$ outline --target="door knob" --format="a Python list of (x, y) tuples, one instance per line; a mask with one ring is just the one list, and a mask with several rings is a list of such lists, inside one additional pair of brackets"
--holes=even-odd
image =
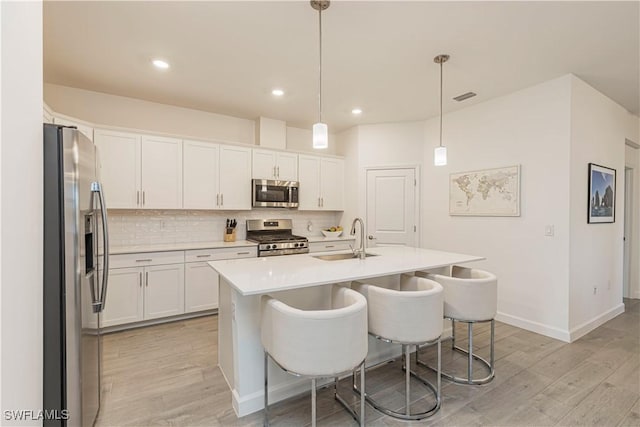
[(369, 235), (368, 238), (369, 240), (373, 240), (376, 238), (372, 235)]

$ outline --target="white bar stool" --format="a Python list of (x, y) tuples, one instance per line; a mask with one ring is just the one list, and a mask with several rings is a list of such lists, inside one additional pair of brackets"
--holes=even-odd
[[(389, 289), (358, 282), (352, 283), (352, 288), (363, 294), (367, 298), (369, 334), (385, 342), (401, 344), (404, 357), (405, 383), (405, 413), (394, 411), (381, 405), (365, 393), (365, 399), (378, 410), (390, 416), (405, 420), (419, 420), (435, 414), (441, 406), (441, 379), (439, 371), (440, 361), (440, 339), (443, 328), (443, 288), (437, 282), (414, 276), (402, 275), (399, 290)], [(412, 346), (418, 347), (424, 344), (437, 344), (438, 359), (437, 382), (436, 386), (411, 371), (410, 352)], [(419, 413), (410, 413), (410, 379), (412, 375), (431, 389), (437, 402), (429, 410)]]
[[(361, 392), (360, 415), (356, 414), (337, 393), (337, 381), (339, 376), (353, 371), (358, 368), (364, 374), (364, 361), (368, 352), (367, 329), (367, 300), (360, 294), (348, 288), (333, 285), (331, 296), (331, 310), (299, 310), (269, 296), (262, 296), (261, 338), (264, 350), (264, 424), (269, 426), (268, 409), (268, 361), (269, 357), (283, 370), (296, 376), (312, 377), (312, 425), (316, 426), (316, 380), (320, 378), (334, 378), (334, 396), (363, 427), (365, 399)], [(361, 386), (364, 391), (364, 375), (362, 375)]]
[[(450, 276), (425, 272), (416, 272), (416, 275), (436, 281), (444, 287), (444, 317), (450, 319), (452, 323), (452, 349), (467, 355), (467, 374), (466, 378), (443, 372), (444, 377), (457, 383), (479, 385), (490, 382), (495, 376), (494, 362), (495, 356), (494, 348), (495, 326), (495, 317), (497, 310), (497, 277), (491, 273), (483, 270), (452, 266)], [(491, 322), (490, 343), (490, 362), (473, 353), (473, 324)], [(455, 322), (462, 322), (468, 325), (468, 348), (464, 349), (456, 345)], [(473, 379), (473, 362), (474, 358), (487, 368), (489, 374), (483, 378)], [(418, 360), (419, 364), (426, 366), (422, 361)]]

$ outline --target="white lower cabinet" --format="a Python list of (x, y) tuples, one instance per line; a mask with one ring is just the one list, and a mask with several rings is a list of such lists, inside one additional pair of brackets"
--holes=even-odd
[(110, 256), (110, 262), (109, 277), (105, 308), (102, 314), (101, 326), (106, 327), (166, 317), (184, 313), (184, 252), (180, 251), (150, 253), (114, 255)]
[(169, 265), (162, 265), (145, 267), (144, 308), (144, 318), (145, 320), (171, 316), (184, 313), (184, 264), (171, 264)]
[(219, 277), (217, 273), (205, 262), (185, 263), (185, 311), (187, 313), (218, 308), (218, 299)]
[(170, 317), (186, 313), (194, 313), (218, 308), (219, 276), (207, 263), (207, 261), (257, 257), (257, 246), (244, 247), (239, 246), (209, 249), (130, 254), (117, 254), (110, 257), (109, 281), (106, 300), (106, 305), (101, 317), (101, 326), (107, 327)]
[(188, 313), (218, 308), (219, 280), (219, 274), (209, 266), (206, 261), (257, 257), (257, 246), (250, 247), (235, 247), (211, 249), (193, 250), (185, 251), (185, 312)]
[(114, 268), (109, 270), (109, 276), (105, 307), (102, 313), (102, 320), (101, 325), (105, 327), (140, 321), (143, 320), (143, 280), (144, 268), (140, 267), (134, 267), (130, 268)]

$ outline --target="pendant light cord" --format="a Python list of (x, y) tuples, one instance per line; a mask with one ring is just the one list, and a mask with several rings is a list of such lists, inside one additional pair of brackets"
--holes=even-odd
[(318, 12), (319, 12), (319, 122), (322, 123), (322, 8), (320, 8)]
[(439, 146), (442, 147), (442, 134), (443, 124), (442, 126), (443, 120), (443, 63), (441, 60), (440, 65), (440, 137)]

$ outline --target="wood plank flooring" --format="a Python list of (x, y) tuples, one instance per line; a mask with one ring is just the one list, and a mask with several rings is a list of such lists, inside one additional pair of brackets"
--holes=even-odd
[[(372, 426), (428, 425), (433, 426), (516, 426), (525, 425), (548, 426), (640, 426), (640, 300), (624, 300), (627, 311), (574, 343), (568, 344), (504, 324), (496, 323), (496, 379), (485, 386), (464, 386), (443, 381), (443, 401), (441, 410), (432, 418), (418, 422), (404, 422), (382, 415), (367, 405), (366, 424)], [(231, 406), (231, 393), (217, 365), (217, 316), (206, 317), (109, 334), (104, 337), (103, 371), (103, 402), (97, 426), (262, 426), (262, 412), (237, 419)], [(367, 390), (384, 404), (396, 410), (404, 408), (404, 385), (400, 362), (396, 361), (367, 372)], [(310, 394), (305, 394), (271, 406), (271, 424), (275, 426), (304, 426), (310, 423)], [(333, 389), (325, 388), (318, 391), (318, 425), (343, 426), (357, 425), (333, 398)], [(424, 386), (413, 381), (411, 398), (413, 410), (426, 409), (432, 402)], [(466, 360), (443, 343), (443, 366), (464, 371)], [(489, 329), (480, 326), (473, 340), (481, 353), (488, 356)], [(340, 382), (340, 392), (355, 404), (358, 400), (349, 391), (349, 380)], [(426, 349), (421, 352), (421, 359), (430, 360), (434, 350)], [(459, 325), (458, 337), (466, 336), (464, 326)], [(432, 378), (434, 374), (419, 368), (420, 373)]]

